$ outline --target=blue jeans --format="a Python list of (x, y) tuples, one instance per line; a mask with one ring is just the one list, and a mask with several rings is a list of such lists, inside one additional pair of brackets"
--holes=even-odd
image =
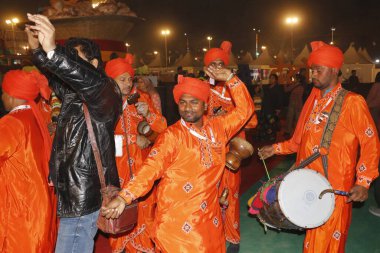
[(83, 216), (71, 218), (61, 218), (59, 225), (58, 235), (55, 253), (92, 253), (94, 245), (94, 238), (96, 234), (98, 229), (96, 224), (99, 213), (99, 209), (98, 211)]

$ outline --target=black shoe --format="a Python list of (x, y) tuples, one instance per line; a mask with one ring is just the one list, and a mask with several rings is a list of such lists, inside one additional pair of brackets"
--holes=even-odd
[(236, 244), (230, 243), (227, 249), (227, 253), (237, 253), (239, 252), (240, 244)]

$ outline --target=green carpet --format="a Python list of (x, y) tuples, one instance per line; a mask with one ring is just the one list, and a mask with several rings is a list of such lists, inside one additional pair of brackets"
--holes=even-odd
[[(304, 233), (299, 234), (287, 232), (278, 232), (270, 229), (265, 233), (263, 226), (258, 221), (255, 217), (248, 215), (247, 208), (247, 202), (249, 198), (255, 194), (262, 183), (258, 182), (242, 195), (241, 200), (241, 236), (240, 253), (293, 253), (302, 252), (303, 245)], [(372, 190), (371, 189), (369, 198), (364, 204), (355, 206), (353, 210), (353, 215), (346, 247), (346, 253), (380, 253), (380, 217), (373, 216), (368, 211), (368, 207), (375, 204)], [(277, 174), (287, 170), (292, 164), (294, 157), (289, 157), (270, 172), (272, 177)]]

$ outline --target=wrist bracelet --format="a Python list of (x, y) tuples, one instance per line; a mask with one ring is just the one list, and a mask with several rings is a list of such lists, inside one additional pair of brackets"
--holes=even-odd
[(226, 80), (227, 82), (231, 80), (233, 78), (234, 74), (232, 71), (231, 73), (227, 79)]

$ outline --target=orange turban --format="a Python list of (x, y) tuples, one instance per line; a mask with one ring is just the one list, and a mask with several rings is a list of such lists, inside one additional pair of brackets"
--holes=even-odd
[(48, 131), (47, 125), (41, 113), (34, 100), (38, 97), (39, 93), (44, 99), (50, 100), (51, 90), (48, 85), (48, 81), (45, 76), (41, 74), (37, 71), (33, 70), (29, 72), (21, 70), (11, 70), (5, 74), (3, 81), (2, 86), (3, 91), (15, 98), (27, 100), (31, 108), (36, 119), (42, 135), (44, 143), (45, 159), (45, 170), (48, 171), (48, 162), (50, 158), (50, 154), (51, 150), (52, 142), (50, 135)]
[(178, 104), (180, 99), (183, 94), (188, 94), (193, 96), (207, 103), (210, 95), (210, 87), (209, 83), (208, 83), (196, 78), (185, 77), (179, 74), (178, 79), (178, 84), (174, 87), (173, 92), (174, 98), (176, 103)]
[(125, 58), (118, 58), (111, 60), (106, 64), (105, 71), (107, 75), (114, 79), (118, 76), (122, 74), (127, 73), (132, 77), (134, 76), (134, 70), (132, 66), (133, 62), (133, 56), (130, 54), (126, 54)]
[(342, 51), (338, 48), (334, 46), (329, 45), (321, 41), (314, 41), (312, 42), (311, 43), (312, 51), (308, 59), (308, 63), (309, 67), (313, 64), (333, 68), (337, 68), (337, 69), (341, 68), (344, 59)]
[(49, 100), (51, 93), (51, 91), (48, 85), (48, 81), (45, 76), (44, 76), (35, 70), (29, 72), (21, 70), (11, 70), (5, 74), (2, 85), (3, 90), (8, 94), (13, 97), (29, 101), (33, 100), (38, 97), (39, 93), (40, 95), (47, 100)]
[(232, 46), (231, 42), (227, 41), (223, 41), (220, 47), (221, 48), (212, 48), (209, 50), (207, 52), (204, 57), (204, 62), (205, 66), (207, 66), (212, 62), (218, 59), (222, 60), (226, 66), (227, 64), (228, 66), (231, 50)]

